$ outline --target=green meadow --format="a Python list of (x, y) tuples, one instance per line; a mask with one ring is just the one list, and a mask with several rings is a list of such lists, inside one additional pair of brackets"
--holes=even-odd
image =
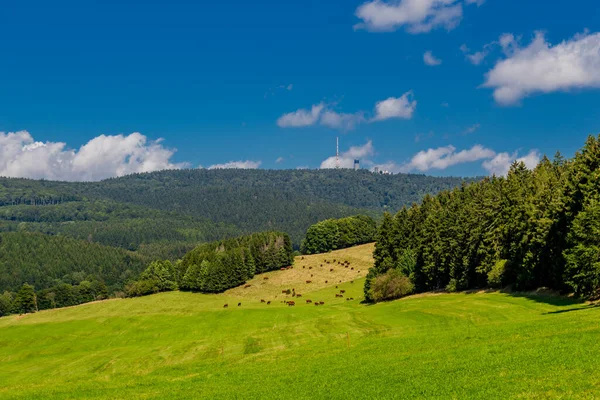
[[(237, 288), (219, 296), (174, 292), (133, 299), (118, 299), (21, 316), (0, 318), (0, 399), (50, 398), (57, 399), (181, 399), (198, 398), (221, 399), (363, 399), (451, 398), (588, 399), (600, 398), (600, 307), (541, 294), (513, 295), (496, 292), (421, 295), (376, 305), (361, 304), (364, 275), (369, 264), (372, 244), (329, 254), (298, 258), (294, 269), (257, 276), (247, 289)], [(320, 266), (323, 259), (349, 260), (355, 269)], [(288, 287), (303, 295), (292, 308), (281, 302), (292, 298), (280, 292)], [(306, 300), (325, 301), (323, 306), (307, 305)], [(334, 296), (341, 290), (347, 290), (342, 299)], [(315, 282), (306, 283), (312, 273)]]

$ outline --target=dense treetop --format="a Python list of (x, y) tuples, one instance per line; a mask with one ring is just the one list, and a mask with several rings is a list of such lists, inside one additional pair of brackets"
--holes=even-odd
[(534, 170), (529, 170), (521, 163), (513, 164), (507, 177), (491, 178), (432, 196), (426, 196), (421, 204), (400, 210), (396, 215), (386, 214), (379, 230), (375, 254), (375, 266), (371, 271), (365, 289), (367, 297), (373, 293), (370, 286), (377, 282), (372, 279), (394, 269), (409, 277), (417, 292), (441, 289), (453, 291), (490, 286), (526, 290), (539, 287), (548, 287), (559, 290), (572, 291), (581, 296), (596, 296), (600, 287), (600, 137), (589, 137), (583, 149), (570, 161), (558, 155), (552, 161), (545, 157)]

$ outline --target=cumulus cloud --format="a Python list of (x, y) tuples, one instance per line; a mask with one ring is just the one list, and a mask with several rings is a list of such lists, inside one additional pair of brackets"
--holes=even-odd
[[(369, 165), (373, 163), (366, 158), (374, 155), (375, 150), (371, 140), (361, 146), (354, 146), (339, 155), (339, 168), (353, 168), (355, 159), (359, 159), (365, 165)], [(336, 168), (337, 164), (336, 157), (332, 156), (323, 161), (320, 166), (321, 169), (329, 169)]]
[(392, 161), (382, 164), (375, 165), (381, 170), (385, 170), (396, 173), (422, 172), (423, 173), (432, 170), (444, 170), (455, 165), (483, 161), (482, 166), (490, 175), (505, 176), (508, 172), (511, 164), (516, 161), (524, 163), (528, 169), (533, 169), (539, 162), (540, 158), (540, 154), (537, 150), (533, 150), (524, 156), (519, 157), (518, 152), (511, 154), (505, 152), (501, 153), (497, 153), (493, 150), (480, 145), (475, 145), (469, 149), (458, 151), (453, 145), (425, 150), (419, 152), (412, 157), (409, 162), (402, 164), (398, 164)]
[(68, 149), (66, 143), (56, 142), (36, 142), (29, 132), (25, 131), (10, 133), (0, 132), (0, 176), (69, 181), (97, 181), (102, 179), (135, 173), (187, 167), (186, 163), (174, 163), (170, 161), (176, 150), (166, 148), (161, 144), (161, 140), (151, 141), (145, 136), (139, 133), (133, 133), (129, 135), (101, 135), (89, 141), (78, 150)]
[(482, 86), (488, 88), (493, 88), (495, 101), (502, 105), (514, 105), (524, 98), (536, 94), (587, 88), (600, 88), (600, 33), (591, 34), (587, 33), (581, 34), (555, 45), (548, 43), (542, 32), (537, 32), (533, 40), (527, 47), (521, 48), (512, 35), (501, 38), (501, 45), (507, 57), (499, 62), (487, 73), (485, 82)]
[(441, 64), (442, 62), (441, 60), (435, 57), (431, 51), (426, 51), (424, 54), (423, 59), (425, 64), (429, 66), (437, 66)]
[(405, 119), (411, 119), (417, 106), (417, 101), (414, 100), (412, 91), (408, 91), (398, 98), (392, 97), (376, 103), (373, 117), (369, 119), (365, 116), (365, 112), (361, 111), (354, 113), (340, 113), (330, 108), (330, 106), (323, 103), (313, 105), (311, 109), (300, 109), (296, 111), (282, 115), (277, 121), (278, 126), (285, 128), (289, 128), (313, 126), (319, 123), (324, 126), (345, 131), (354, 129), (358, 125), (364, 123), (370, 123), (394, 118)]
[(504, 176), (508, 174), (510, 167), (515, 161), (524, 163), (527, 168), (532, 169), (539, 163), (541, 156), (537, 150), (533, 150), (523, 157), (518, 157), (518, 153), (508, 154), (510, 153), (505, 152), (497, 154), (493, 159), (488, 160), (483, 163), (483, 167), (487, 170), (490, 175)]
[(392, 31), (404, 27), (411, 34), (426, 33), (440, 27), (450, 30), (456, 27), (460, 22), (463, 16), (463, 4), (483, 4), (482, 0), (431, 0), (373, 0), (365, 3), (358, 7), (355, 14), (362, 22), (356, 25), (354, 29), (366, 29), (372, 31)]
[(288, 113), (281, 116), (277, 121), (278, 126), (287, 128), (288, 127), (304, 127), (314, 125), (320, 118), (321, 114), (325, 107), (323, 103), (322, 103), (311, 106), (313, 107), (309, 110), (305, 109), (300, 109), (294, 112)]
[(455, 146), (451, 146), (440, 147), (435, 149), (431, 148), (417, 153), (409, 162), (400, 168), (401, 172), (417, 171), (424, 172), (434, 169), (443, 170), (449, 167), (459, 164), (466, 163), (492, 158), (497, 154), (492, 150), (484, 147), (480, 145), (476, 145), (471, 148), (457, 152)]
[(274, 161), (278, 164), (281, 163), (285, 160), (284, 157), (279, 157)]
[[(459, 151), (452, 145), (424, 150), (417, 153), (407, 162), (399, 163), (392, 161), (381, 163), (375, 163), (372, 159), (375, 154), (375, 149), (371, 140), (361, 146), (354, 146), (339, 155), (339, 168), (353, 168), (355, 159), (360, 160), (361, 165), (373, 170), (377, 167), (379, 171), (387, 171), (393, 173), (408, 173), (415, 172), (424, 173), (434, 170), (444, 170), (453, 166), (477, 162), (484, 162), (480, 165), (491, 175), (504, 176), (508, 173), (510, 166), (514, 161), (523, 162), (529, 170), (535, 168), (541, 158), (540, 154), (536, 149), (523, 156), (519, 156), (517, 151), (512, 154), (506, 152), (498, 153), (493, 150), (477, 144), (470, 148)], [(336, 157), (332, 156), (323, 161), (320, 166), (321, 169), (332, 169), (337, 167)]]
[(411, 119), (415, 110), (417, 105), (417, 101), (413, 99), (412, 91), (410, 91), (397, 98), (391, 97), (385, 100), (378, 102), (375, 107), (376, 114), (372, 121), (380, 121), (393, 118), (407, 119)]
[(217, 164), (209, 166), (208, 169), (255, 169), (259, 168), (262, 163), (261, 161), (255, 161), (247, 160), (245, 161), (233, 161), (221, 164)]

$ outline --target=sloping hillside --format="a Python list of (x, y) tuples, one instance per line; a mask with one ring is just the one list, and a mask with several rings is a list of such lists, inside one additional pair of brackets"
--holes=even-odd
[[(353, 281), (351, 269), (318, 270), (315, 284), (306, 288), (294, 308), (281, 302), (292, 298), (277, 292), (283, 288), (302, 285), (307, 267), (334, 258), (367, 267), (370, 245), (297, 260), (295, 269), (271, 272), (265, 285), (258, 276), (249, 289), (239, 288), (217, 295), (173, 292), (133, 299), (113, 300), (28, 315), (0, 318), (0, 397), (8, 399), (42, 398), (49, 399), (161, 398), (278, 399), (468, 398), (473, 399), (506, 398), (538, 399), (545, 398), (594, 399), (600, 388), (600, 361), (595, 350), (600, 334), (600, 307), (559, 298), (531, 294), (516, 296), (498, 293), (448, 294), (410, 297), (399, 301), (375, 305), (360, 304), (363, 277)], [(322, 300), (325, 305), (314, 307), (314, 300)], [(272, 299), (270, 304), (259, 302), (262, 297)], [(335, 297), (343, 289), (345, 298)], [(329, 279), (344, 281), (324, 284)]]

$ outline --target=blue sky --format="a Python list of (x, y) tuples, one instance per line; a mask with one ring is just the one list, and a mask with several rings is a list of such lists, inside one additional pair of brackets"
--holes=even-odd
[(438, 175), (478, 175), (502, 171), (510, 160), (522, 157), (531, 164), (541, 154), (560, 151), (569, 156), (581, 147), (587, 135), (600, 132), (600, 8), (593, 0), (551, 1), (496, 0), (306, 1), (229, 1), (225, 2), (169, 1), (34, 1), (4, 3), (0, 37), (0, 156), (0, 175), (71, 179), (96, 179), (131, 172), (181, 166), (212, 166), (242, 160), (241, 166), (268, 168), (318, 167), (334, 153), (336, 135), (346, 158), (360, 157), (366, 166), (380, 165), (393, 170)]

